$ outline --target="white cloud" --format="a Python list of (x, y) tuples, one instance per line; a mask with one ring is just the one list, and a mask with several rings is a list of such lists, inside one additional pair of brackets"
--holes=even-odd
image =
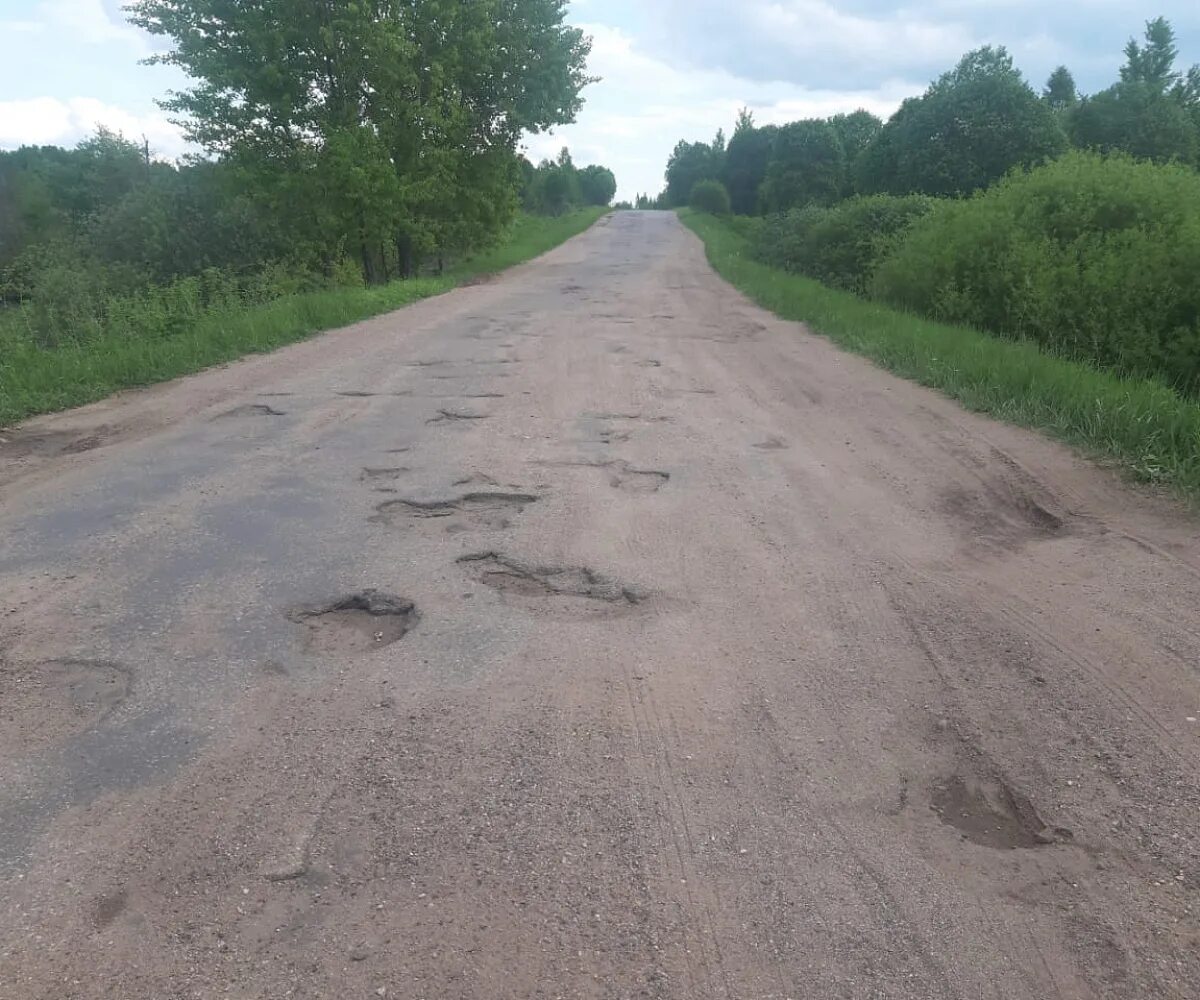
[(817, 0), (743, 0), (735, 5), (723, 0), (662, 0), (646, 10), (649, 23), (644, 40), (675, 65), (697, 69), (720, 68), (746, 79), (821, 86), (832, 88), (873, 86), (888, 78), (916, 76), (927, 79), (931, 67), (945, 68), (980, 42), (971, 25), (949, 15), (933, 16), (922, 9), (897, 9), (891, 4), (867, 0), (851, 4)]
[(924, 85), (892, 79), (875, 88), (842, 90), (811, 88), (783, 81), (743, 78), (723, 69), (688, 70), (644, 52), (629, 34), (605, 24), (583, 25), (594, 41), (590, 69), (603, 80), (585, 91), (586, 104), (579, 123), (556, 130), (553, 134), (533, 137), (527, 142), (527, 153), (534, 161), (555, 155), (564, 144), (569, 145), (577, 165), (598, 162), (612, 168), (617, 175), (620, 199), (631, 199), (640, 192), (655, 194), (664, 186), (663, 174), (668, 156), (679, 139), (708, 141), (720, 127), (730, 133), (740, 107), (749, 106), (759, 124), (779, 124), (805, 117), (820, 117), (863, 108), (883, 117), (890, 115), (904, 98), (924, 89)]
[(55, 36), (68, 35), (86, 44), (101, 45), (121, 44), (129, 46), (139, 55), (146, 55), (153, 51), (147, 35), (127, 22), (115, 4), (106, 4), (105, 0), (39, 0), (28, 15), (20, 20), (0, 21), (0, 31)]
[(187, 152), (189, 148), (179, 129), (170, 123), (162, 113), (138, 114), (91, 97), (76, 97), (65, 100), (52, 97), (39, 97), (26, 100), (0, 101), (0, 147), (11, 148), (25, 144), (35, 145), (50, 144), (70, 146), (95, 131), (98, 125), (120, 132), (130, 139), (139, 140), (145, 135), (153, 152), (164, 158), (173, 159)]

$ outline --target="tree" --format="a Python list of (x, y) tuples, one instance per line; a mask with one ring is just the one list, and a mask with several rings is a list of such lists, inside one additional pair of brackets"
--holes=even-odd
[(535, 201), (536, 211), (542, 214), (558, 216), (569, 210), (579, 199), (579, 186), (573, 170), (551, 161), (545, 161), (538, 167), (538, 177), (535, 185), (536, 193)]
[(740, 215), (752, 215), (759, 211), (759, 191), (766, 174), (773, 143), (778, 130), (775, 126), (755, 127), (748, 112), (743, 111), (726, 151), (722, 179), (729, 193), (733, 212)]
[[(263, 165), (254, 175), (279, 204), (310, 205), (317, 192), (331, 185), (349, 192), (323, 220), (328, 248), (375, 237), (374, 228), (394, 231), (397, 244), (445, 247), (487, 241), (507, 222), (502, 213), (456, 207), (475, 202), (466, 184), (515, 185), (514, 156), (519, 138), (574, 120), (588, 78), (583, 67), (591, 43), (578, 30), (565, 25), (566, 0), (492, 0), (470, 4), (454, 0), (426, 0), (413, 4), (392, 4), (377, 0), (330, 0), (300, 4), (287, 0), (232, 3), (227, 0), (137, 0), (130, 8), (132, 21), (149, 32), (173, 39), (174, 49), (155, 60), (181, 67), (196, 83), (163, 104), (179, 117), (189, 136), (209, 150)], [(381, 178), (362, 183), (387, 161), (396, 175), (395, 188), (382, 198)], [(375, 247), (361, 245), (365, 274), (374, 275), (364, 262)], [(512, 209), (512, 191), (499, 203)], [(367, 164), (355, 161), (357, 152), (369, 157)], [(361, 220), (373, 215), (368, 233)]]
[(681, 140), (676, 146), (668, 161), (666, 173), (666, 195), (669, 208), (687, 204), (692, 190), (699, 181), (715, 179), (719, 176), (719, 159), (708, 144), (701, 142), (691, 143)]
[(1200, 163), (1200, 67), (1193, 67), (1185, 74), (1175, 67), (1177, 52), (1173, 28), (1164, 18), (1158, 18), (1146, 23), (1144, 45), (1131, 38), (1125, 48), (1126, 62), (1120, 70), (1120, 80), (1113, 86), (1080, 103), (1072, 112), (1069, 128), (1076, 146), (1102, 152), (1121, 151), (1157, 162), (1176, 160), (1191, 164)]
[(1140, 81), (1123, 81), (1081, 102), (1072, 112), (1069, 123), (1072, 140), (1077, 147), (1105, 153), (1119, 151), (1160, 163), (1176, 160), (1194, 165), (1200, 156), (1200, 128), (1184, 106), (1170, 96), (1159, 92), (1150, 84)]
[(842, 186), (841, 197), (847, 197), (853, 194), (852, 176), (856, 163), (883, 127), (882, 119), (864, 110), (860, 109), (852, 113), (836, 115), (827, 120), (838, 134), (844, 150), (847, 170)]
[(722, 216), (730, 214), (730, 202), (729, 195), (720, 181), (713, 179), (707, 179), (697, 182), (689, 196), (689, 205), (692, 209), (709, 214)]
[(1121, 83), (1143, 83), (1153, 92), (1165, 94), (1180, 82), (1181, 76), (1174, 68), (1178, 52), (1173, 28), (1165, 18), (1159, 17), (1145, 23), (1144, 46), (1131, 38), (1125, 48), (1126, 63), (1120, 70)]
[(581, 205), (607, 206), (616, 194), (617, 182), (612, 170), (600, 165), (593, 165), (580, 169), (576, 167), (569, 149), (564, 147), (554, 160), (545, 160), (535, 167), (522, 157), (517, 158), (513, 167), (519, 179), (522, 203), (527, 211), (544, 214), (558, 215)]
[(993, 183), (1015, 167), (1033, 165), (1063, 153), (1067, 144), (1063, 129), (1052, 109), (1029, 88), (1005, 49), (988, 46), (966, 54), (957, 66), (934, 82), (922, 97), (908, 99), (864, 151), (856, 170), (859, 189), (866, 193), (920, 193), (949, 196), (972, 193)]
[(860, 109), (852, 113), (835, 115), (828, 119), (830, 125), (837, 131), (849, 160), (853, 161), (871, 142), (883, 126), (882, 120), (869, 112)]
[(809, 204), (829, 204), (839, 199), (846, 189), (848, 176), (846, 152), (838, 129), (827, 120), (809, 119), (782, 126), (776, 135), (761, 192), (764, 207), (769, 211), (778, 212)]
[(612, 201), (617, 191), (617, 182), (615, 176), (611, 170), (605, 167), (597, 165), (590, 165), (579, 172), (579, 181), (583, 203), (587, 205), (600, 206), (608, 206)]
[(1078, 93), (1073, 76), (1067, 66), (1059, 66), (1051, 74), (1043, 91), (1043, 99), (1055, 112), (1063, 112), (1075, 106), (1078, 102)]

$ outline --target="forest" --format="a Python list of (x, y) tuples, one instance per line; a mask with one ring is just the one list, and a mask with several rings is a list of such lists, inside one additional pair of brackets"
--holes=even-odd
[(1045, 350), (1123, 374), (1154, 377), (1189, 397), (1200, 392), (1200, 133), (1200, 67), (1181, 68), (1174, 30), (1159, 17), (1126, 46), (1118, 80), (1097, 94), (1081, 95), (1067, 66), (1057, 68), (1039, 93), (1027, 82), (1004, 47), (985, 47), (971, 52), (885, 122), (865, 111), (762, 127), (744, 110), (729, 138), (678, 143), (667, 165), (665, 190), (656, 198), (640, 196), (639, 207), (688, 207), (731, 220), (756, 260), (915, 314), (1037, 344)]
[(0, 153), (0, 339), (10, 359), (108, 337), (167, 338), (188, 332), (207, 312), (254, 307), (286, 296), (343, 288), (367, 288), (432, 275), (507, 238), (522, 213), (553, 220), (579, 209), (607, 207), (617, 191), (613, 171), (601, 166), (577, 167), (565, 148), (556, 159), (533, 164), (521, 152), (527, 138), (574, 120), (582, 101), (590, 43), (580, 30), (565, 24), (566, 0), (495, 0), (472, 4), (443, 0), (387, 8), (351, 3), (304, 5), (278, 0), (242, 5), (216, 0), (139, 0), (127, 9), (133, 22), (171, 45), (157, 60), (184, 69), (193, 85), (163, 101), (198, 150), (179, 163), (164, 162), (145, 143), (101, 128), (74, 148), (28, 147)]

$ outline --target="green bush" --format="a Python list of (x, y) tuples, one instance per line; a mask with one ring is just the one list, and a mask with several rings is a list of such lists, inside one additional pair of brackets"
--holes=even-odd
[[(344, 326), (536, 257), (581, 232), (605, 214), (605, 209), (594, 206), (553, 219), (520, 214), (501, 244), (454, 265), (441, 276), (396, 280), (384, 285), (365, 285), (361, 268), (352, 260), (334, 264), (323, 278), (292, 265), (272, 264), (246, 276), (216, 267), (172, 283), (146, 286), (134, 294), (115, 294), (87, 281), (92, 272), (61, 265), (46, 277), (36, 302), (28, 295), (20, 305), (0, 306), (0, 426), (29, 416), (92, 401), (118, 389), (170, 378), (257, 351), (271, 350), (321, 330)], [(39, 336), (38, 316), (50, 317), (47, 336)]]
[(338, 278), (350, 278), (349, 284), (361, 283), (361, 270), (352, 262), (336, 265), (333, 279), (319, 279), (297, 265), (271, 263), (250, 274), (240, 275), (226, 269), (208, 268), (197, 274), (159, 285), (145, 284), (127, 291), (121, 268), (114, 270), (89, 261), (65, 259), (36, 273), (23, 305), (6, 311), (6, 326), (40, 348), (50, 349), (94, 341), (106, 335), (139, 338), (171, 337), (192, 328), (205, 315), (261, 305), (280, 298), (336, 286)]
[(917, 219), (929, 212), (936, 203), (934, 199), (919, 195), (901, 196), (876, 195), (852, 198), (828, 209), (812, 206), (768, 219), (762, 226), (753, 244), (754, 256), (764, 263), (809, 276), (835, 287), (863, 293), (878, 263), (890, 250), (895, 239)]
[(692, 187), (688, 205), (695, 210), (713, 215), (724, 216), (729, 215), (731, 210), (729, 194), (723, 184), (716, 180), (700, 180)]
[(1184, 167), (1076, 152), (1032, 171), (1017, 173), (969, 200), (943, 202), (913, 226), (877, 270), (871, 285), (872, 294), (887, 302), (939, 319), (1033, 340), (1057, 352), (1127, 373), (1160, 376), (1187, 393), (1200, 391), (1200, 201), (1200, 174)]

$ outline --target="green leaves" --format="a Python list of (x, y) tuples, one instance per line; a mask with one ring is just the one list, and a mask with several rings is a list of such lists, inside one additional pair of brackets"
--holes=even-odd
[(251, 172), (264, 196), (311, 236), (314, 226), (298, 212), (318, 214), (327, 256), (349, 251), (360, 257), (368, 280), (386, 273), (386, 242), (394, 238), (407, 247), (447, 252), (487, 243), (505, 227), (515, 209), (515, 148), (520, 136), (572, 121), (580, 106), (590, 41), (565, 22), (566, 0), (431, 0), (402, 4), (377, 0), (139, 0), (128, 9), (136, 24), (175, 43), (166, 60), (183, 68), (196, 83), (164, 104), (179, 116), (190, 136), (213, 152), (260, 166)]
[(1200, 176), (1190, 169), (1076, 152), (1035, 170), (1014, 175), (968, 201), (946, 201), (915, 224), (877, 270), (871, 291), (890, 303), (940, 319), (1034, 340), (1057, 352), (1132, 374), (1156, 376), (1191, 394), (1200, 391), (1200, 291), (1193, 277), (1200, 268)]
[(965, 55), (956, 68), (940, 77), (921, 98), (908, 99), (868, 146), (857, 168), (858, 189), (864, 192), (919, 193), (948, 196), (968, 194), (994, 183), (1015, 167), (1032, 166), (1062, 153), (1068, 147), (1065, 134), (1053, 110), (1034, 93), (1015, 68), (1005, 49), (986, 47)]
[(848, 171), (848, 160), (840, 129), (829, 120), (811, 119), (788, 124), (780, 128), (775, 136), (761, 194), (763, 206), (769, 211), (780, 212), (802, 205), (831, 203), (846, 194)]
[(667, 185), (665, 194), (668, 206), (686, 205), (696, 184), (701, 181), (717, 179), (722, 169), (722, 154), (705, 142), (690, 143), (682, 140), (676, 146), (667, 164), (666, 177)]

